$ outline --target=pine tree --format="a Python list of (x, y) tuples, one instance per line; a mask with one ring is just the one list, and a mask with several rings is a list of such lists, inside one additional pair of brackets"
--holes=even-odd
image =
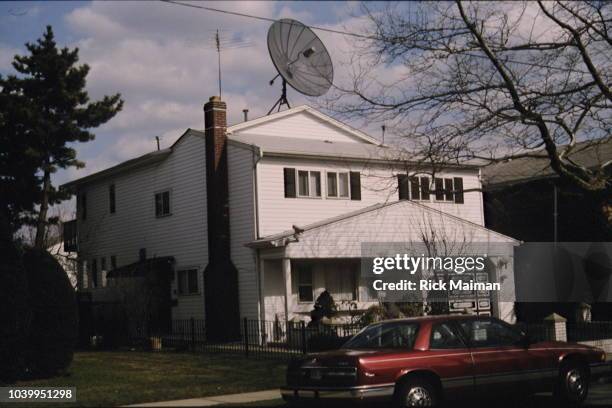
[(47, 26), (45, 34), (35, 43), (25, 43), (30, 55), (16, 56), (12, 64), (18, 74), (0, 78), (1, 95), (0, 104), (2, 111), (0, 115), (0, 147), (6, 157), (0, 157), (0, 176), (1, 190), (24, 195), (7, 198), (8, 203), (3, 202), (14, 221), (21, 211), (30, 211), (37, 203), (40, 209), (34, 215), (37, 229), (35, 247), (43, 248), (49, 206), (68, 198), (68, 193), (56, 189), (51, 183), (51, 174), (60, 169), (85, 166), (77, 158), (72, 143), (92, 141), (95, 135), (89, 131), (107, 122), (121, 110), (123, 103), (120, 94), (105, 96), (99, 101), (91, 101), (85, 88), (89, 65), (77, 65), (79, 59), (78, 48), (71, 50), (66, 47), (58, 49), (51, 26)]

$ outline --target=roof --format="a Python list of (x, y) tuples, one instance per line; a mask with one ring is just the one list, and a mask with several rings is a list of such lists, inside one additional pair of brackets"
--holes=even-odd
[[(304, 226), (297, 226), (300, 230), (300, 234), (321, 228), (372, 212), (401, 205), (410, 205), (420, 210), (434, 214), (439, 217), (444, 217), (473, 228), (482, 230), (506, 240), (519, 243), (519, 241), (513, 238), (486, 228), (480, 225), (413, 201), (404, 200), (385, 203), (378, 203), (355, 211), (349, 212)], [(266, 247), (275, 247), (284, 246), (290, 242), (291, 238), (295, 237), (296, 231), (293, 229), (258, 239), (245, 245), (252, 247), (259, 248)]]
[[(483, 180), (483, 184), (487, 187), (495, 187), (512, 184), (528, 182), (534, 180), (558, 177), (557, 173), (551, 168), (549, 159), (546, 151), (542, 149), (534, 153), (535, 157), (522, 157), (487, 166), (482, 168)], [(612, 159), (612, 136), (609, 137), (577, 143), (569, 156), (569, 158), (579, 164), (588, 168), (594, 168)]]
[(287, 137), (260, 135), (240, 134), (234, 135), (230, 135), (229, 140), (237, 143), (256, 147), (262, 150), (264, 155), (301, 156), (309, 156), (330, 157), (344, 159), (396, 160), (403, 158), (407, 159), (408, 154), (398, 149), (365, 143), (342, 142), (323, 140), (318, 140)]
[(61, 185), (60, 188), (65, 189), (71, 189), (79, 185), (85, 184), (102, 179), (117, 174), (162, 161), (170, 155), (177, 144), (188, 134), (194, 134), (200, 136), (204, 136), (203, 132), (191, 129), (187, 129), (170, 147), (156, 151), (151, 152), (135, 158), (120, 163), (116, 165), (98, 172), (80, 178)]
[(239, 131), (242, 132), (251, 127), (270, 121), (301, 112), (306, 112), (334, 126), (342, 129), (357, 138), (369, 143), (377, 145), (383, 144), (378, 140), (357, 129), (356, 129), (345, 123), (335, 119), (307, 105), (302, 105), (297, 107), (278, 112), (257, 118), (236, 124), (228, 127), (226, 132), (231, 133)]

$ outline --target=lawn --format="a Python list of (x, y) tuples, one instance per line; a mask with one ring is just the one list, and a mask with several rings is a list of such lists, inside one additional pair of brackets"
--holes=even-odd
[(70, 369), (70, 375), (51, 379), (21, 382), (17, 386), (30, 386), (51, 387), (72, 386), (77, 388), (77, 403), (66, 404), (66, 406), (112, 406), (146, 402), (171, 400), (254, 391), (277, 388), (283, 384), (286, 364), (262, 360), (247, 359), (235, 356), (161, 352), (78, 352), (75, 357)]

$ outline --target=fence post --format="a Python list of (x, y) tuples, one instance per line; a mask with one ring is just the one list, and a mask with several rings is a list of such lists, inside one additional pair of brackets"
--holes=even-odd
[(249, 348), (248, 329), (248, 321), (246, 317), (243, 319), (244, 331), (244, 336), (245, 352), (245, 356), (248, 357), (249, 355)]
[(300, 321), (301, 337), (302, 349), (302, 353), (305, 354), (307, 353), (306, 334), (306, 328), (305, 323), (304, 321)]
[(543, 319), (552, 338), (548, 340), (567, 342), (567, 329), (566, 325), (567, 319), (555, 313), (554, 313)]
[(190, 319), (190, 323), (191, 341), (191, 348), (193, 352), (195, 349), (195, 322), (193, 317), (191, 317)]

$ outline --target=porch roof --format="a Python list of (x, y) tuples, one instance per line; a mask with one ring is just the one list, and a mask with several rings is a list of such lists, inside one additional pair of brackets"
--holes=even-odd
[(404, 200), (390, 203), (381, 203), (304, 226), (296, 226), (291, 230), (268, 236), (251, 242), (245, 245), (254, 248), (274, 248), (285, 247), (285, 256), (299, 258), (337, 258), (352, 257), (357, 258), (361, 256), (361, 244), (365, 242), (420, 242), (425, 234), (435, 233), (449, 241), (462, 242), (466, 241), (484, 243), (507, 243), (519, 245), (520, 241), (496, 232), (474, 223), (412, 201)]

